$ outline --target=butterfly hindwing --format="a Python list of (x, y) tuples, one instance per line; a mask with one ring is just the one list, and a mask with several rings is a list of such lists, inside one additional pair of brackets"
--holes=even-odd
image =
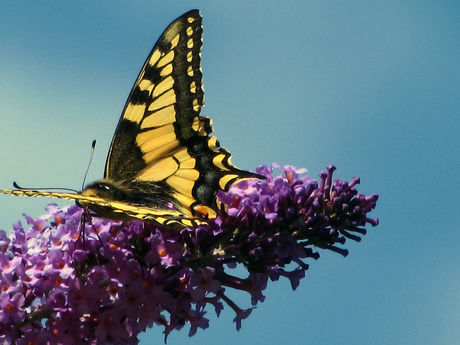
[(174, 209), (164, 209), (158, 210), (143, 206), (130, 205), (123, 202), (107, 200), (99, 197), (85, 196), (80, 194), (57, 192), (51, 192), (36, 190), (0, 190), (0, 194), (6, 194), (18, 196), (39, 197), (47, 197), (74, 200), (80, 205), (88, 206), (91, 209), (97, 210), (98, 215), (117, 220), (121, 219), (125, 220), (134, 218), (135, 219), (155, 222), (170, 227), (178, 227), (191, 226), (201, 222), (196, 220), (187, 218), (180, 212)]

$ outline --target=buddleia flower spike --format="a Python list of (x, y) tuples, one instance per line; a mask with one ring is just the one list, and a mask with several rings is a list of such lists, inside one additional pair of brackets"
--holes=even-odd
[[(199, 114), (203, 101), (200, 52), (202, 41), (201, 17), (196, 9), (180, 17), (169, 26), (156, 43), (130, 93), (110, 147), (103, 179), (87, 186), (81, 193), (74, 193), (17, 189), (0, 191), (4, 194), (55, 197), (75, 200), (78, 204), (61, 208), (54, 204), (47, 205), (45, 215), (34, 219), (26, 214), (27, 228), (17, 221), (9, 234), (0, 229), (0, 344), (137, 344), (139, 334), (151, 326), (161, 327), (166, 337), (173, 331), (189, 325), (189, 336), (210, 326), (206, 313), (212, 308), (218, 316), (226, 306), (235, 313), (234, 321), (238, 330), (258, 303), (264, 301), (267, 283), (283, 277), (289, 279), (292, 289), (296, 289), (313, 259), (319, 259), (319, 250), (329, 250), (345, 256), (349, 253), (343, 246), (347, 239), (359, 241), (369, 225), (376, 226), (379, 221), (367, 215), (375, 208), (378, 196), (358, 194), (359, 177), (349, 182), (332, 178), (336, 167), (330, 165), (316, 180), (305, 175), (306, 170), (288, 166), (259, 166), (254, 173), (241, 170), (230, 164), (230, 153), (221, 147), (211, 133), (211, 120)], [(248, 298), (244, 307), (237, 304), (231, 296), (236, 289)], [(80, 222), (85, 208), (95, 213), (90, 222)], [(273, 176), (273, 169), (281, 170), (281, 175)]]

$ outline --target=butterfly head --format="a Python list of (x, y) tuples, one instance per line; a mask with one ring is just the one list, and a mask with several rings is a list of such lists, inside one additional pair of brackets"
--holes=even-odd
[(84, 196), (91, 197), (100, 198), (109, 201), (122, 201), (126, 199), (126, 193), (124, 193), (122, 189), (113, 182), (104, 180), (100, 180), (91, 184), (84, 189), (80, 194)]
[(122, 201), (126, 200), (126, 194), (123, 190), (121, 184), (117, 184), (116, 182), (105, 180), (101, 180), (91, 184), (84, 189), (80, 194), (87, 197), (94, 197), (103, 199), (109, 201)]

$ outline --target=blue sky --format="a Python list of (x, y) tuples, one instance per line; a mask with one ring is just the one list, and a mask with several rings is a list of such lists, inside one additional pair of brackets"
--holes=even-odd
[[(314, 177), (330, 163), (338, 167), (335, 177), (348, 180), (357, 175), (361, 177), (361, 193), (381, 195), (373, 217), (380, 217), (381, 225), (369, 231), (360, 244), (348, 242), (349, 257), (324, 252), (311, 266), (299, 288), (293, 293), (287, 281), (272, 282), (266, 291), (267, 298), (244, 323), (240, 333), (234, 329), (232, 312), (228, 307), (218, 320), (210, 309), (211, 327), (189, 339), (185, 330), (170, 335), (168, 344), (264, 344), (458, 344), (460, 333), (460, 256), (459, 187), (455, 183), (460, 167), (460, 63), (460, 4), (456, 1), (399, 0), (395, 1), (269, 1), (122, 1), (66, 2), (58, 1), (1, 2), (0, 7), (0, 159), (0, 188), (10, 188), (13, 180), (25, 186), (64, 187), (80, 189), (93, 138), (99, 141), (88, 181), (101, 178), (106, 153), (122, 108), (145, 58), (162, 31), (174, 19), (192, 8), (199, 8), (204, 18), (203, 69), (207, 103), (201, 114), (212, 118), (219, 141), (232, 152), (234, 164), (246, 169), (273, 162), (307, 168)], [(25, 213), (38, 217), (48, 200), (0, 196), (0, 227), (6, 230)], [(159, 326), (142, 335), (141, 344), (161, 344), (163, 339)], [(242, 307), (250, 304), (241, 296), (236, 296)]]

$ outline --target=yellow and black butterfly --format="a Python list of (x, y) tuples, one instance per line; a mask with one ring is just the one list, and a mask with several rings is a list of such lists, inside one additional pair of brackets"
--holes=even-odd
[(215, 216), (219, 208), (216, 201), (216, 191), (226, 189), (232, 184), (246, 178), (264, 178), (259, 175), (241, 170), (232, 165), (230, 153), (220, 146), (216, 138), (209, 136), (212, 130), (210, 118), (199, 116), (200, 109), (204, 104), (201, 65), (202, 29), (202, 19), (198, 10), (191, 10), (171, 23), (158, 40), (146, 61), (130, 93), (112, 140), (105, 167), (104, 178), (88, 186), (79, 194), (20, 189), (12, 190), (0, 190), (0, 193), (21, 196), (44, 196), (75, 200), (80, 206), (89, 208), (99, 216), (117, 220), (137, 219), (156, 222), (165, 226), (187, 226)]

